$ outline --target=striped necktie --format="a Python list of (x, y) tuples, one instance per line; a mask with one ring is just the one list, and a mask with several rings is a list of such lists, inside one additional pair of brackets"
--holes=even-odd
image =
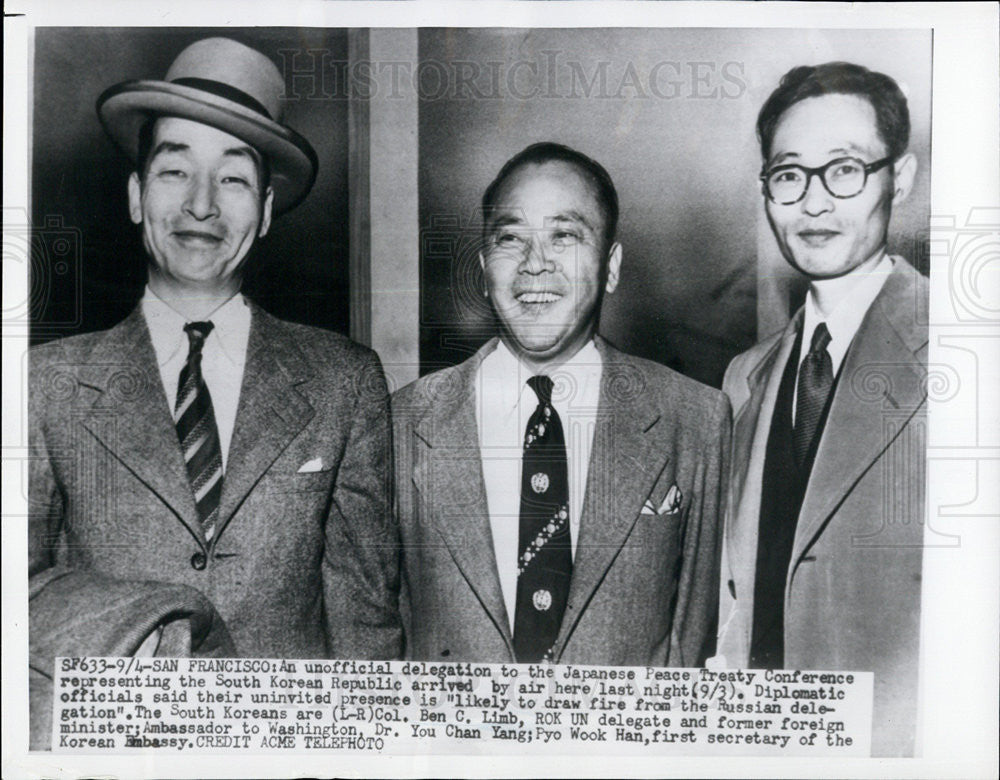
[(201, 371), (202, 352), (205, 341), (213, 328), (213, 322), (192, 322), (183, 326), (189, 340), (189, 354), (186, 363), (180, 372), (175, 410), (176, 427), (199, 516), (206, 540), (210, 542), (215, 534), (223, 479), (221, 447), (210, 394)]

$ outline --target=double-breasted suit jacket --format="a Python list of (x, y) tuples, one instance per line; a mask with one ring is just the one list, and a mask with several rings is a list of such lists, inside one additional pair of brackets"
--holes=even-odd
[[(562, 663), (691, 666), (697, 664), (715, 625), (717, 597), (712, 579), (718, 568), (725, 471), (729, 440), (729, 407), (723, 395), (655, 363), (626, 355), (597, 338), (603, 361), (599, 406), (568, 602), (552, 658)], [(498, 344), (494, 339), (463, 364), (424, 377), (392, 396), (398, 513), (402, 535), (403, 591), (402, 604), (409, 659), (513, 662), (515, 655), (494, 552), (477, 431), (474, 382), (480, 362)], [(678, 502), (663, 508), (664, 500), (674, 486)], [(662, 512), (642, 511), (646, 502)]]
[[(901, 258), (894, 258), (894, 268), (865, 316), (844, 359), (801, 505), (785, 587), (784, 664), (789, 669), (874, 671), (874, 751), (877, 756), (912, 752), (915, 720), (919, 618), (924, 512), (927, 281)], [(732, 361), (723, 384), (734, 409), (730, 518), (726, 527), (720, 595), (720, 653), (728, 666), (745, 667), (749, 660), (757, 546), (768, 542), (757, 537), (766, 446), (782, 374), (792, 352), (802, 315), (801, 309), (785, 329)]]
[[(390, 512), (391, 454), (388, 396), (380, 364), (375, 354), (337, 334), (277, 320), (253, 305), (243, 381), (223, 485), (217, 531), (210, 543), (203, 533), (145, 321), (139, 309), (110, 330), (56, 341), (30, 351), (30, 444), (31, 448), (29, 542), (32, 624), (43, 625), (60, 607), (47, 597), (46, 582), (59, 580), (80, 615), (102, 608), (101, 577), (111, 581), (150, 581), (190, 586), (201, 592), (222, 616), (239, 656), (392, 658), (401, 655), (402, 642), (398, 606), (398, 534)], [(67, 588), (65, 578), (80, 574), (80, 589)], [(64, 655), (75, 652), (71, 636), (65, 638)]]

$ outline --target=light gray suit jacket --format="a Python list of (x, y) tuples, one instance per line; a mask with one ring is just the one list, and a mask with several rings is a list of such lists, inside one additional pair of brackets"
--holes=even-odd
[[(553, 657), (562, 663), (696, 666), (715, 628), (716, 584), (730, 422), (728, 404), (722, 394), (652, 362), (629, 356), (597, 339), (604, 363), (597, 422), (568, 603)], [(476, 425), (474, 379), (482, 358), (497, 346), (495, 338), (464, 363), (424, 377), (392, 396), (398, 511), (403, 543), (403, 611), (408, 658), (512, 663), (515, 656), (494, 553)], [(642, 514), (646, 499), (657, 509), (674, 484), (682, 492), (682, 504), (675, 513)]]
[[(189, 586), (203, 594), (225, 622), (239, 656), (392, 658), (402, 655), (402, 641), (398, 605), (398, 533), (390, 512), (391, 456), (388, 398), (382, 369), (375, 354), (338, 334), (278, 320), (254, 305), (243, 382), (221, 498), (219, 528), (211, 544), (204, 537), (148, 331), (139, 308), (111, 330), (54, 341), (30, 352), (30, 469), (29, 572), (33, 583), (60, 583), (60, 592), (72, 599), (74, 613), (100, 612), (108, 595), (93, 575), (116, 581), (140, 581)], [(47, 587), (37, 587), (29, 605), (32, 626), (46, 627), (61, 614)], [(61, 635), (61, 654), (69, 656), (94, 645), (92, 638)], [(300, 472), (302, 465), (320, 460), (319, 470)], [(86, 631), (100, 630), (100, 623), (88, 621)]]
[[(912, 755), (915, 725), (921, 568), (924, 522), (925, 417), (928, 283), (903, 258), (894, 258), (896, 265), (866, 315), (843, 362), (798, 519), (785, 593), (785, 667), (795, 669), (871, 671), (875, 672), (874, 755)], [(746, 667), (749, 657), (757, 544), (761, 495), (766, 447), (781, 376), (791, 354), (802, 315), (801, 309), (784, 330), (734, 359), (723, 383), (734, 409), (733, 455), (729, 517), (725, 537), (720, 595), (719, 653), (730, 667)]]

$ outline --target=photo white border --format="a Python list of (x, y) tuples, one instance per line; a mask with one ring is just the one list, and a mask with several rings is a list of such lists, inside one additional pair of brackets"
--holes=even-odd
[[(530, 760), (507, 757), (402, 757), (313, 755), (132, 757), (27, 754), (26, 566), (23, 497), (15, 461), (25, 442), (24, 352), (28, 334), (4, 331), (3, 408), (22, 412), (4, 415), (3, 546), (3, 777), (136, 776), (210, 777), (263, 776), (429, 776), (449, 774), (493, 776), (656, 776), (973, 777), (994, 775), (997, 767), (1000, 528), (997, 516), (937, 518), (936, 508), (964, 504), (997, 484), (978, 484), (976, 473), (952, 474), (930, 459), (928, 510), (938, 532), (961, 533), (961, 547), (925, 553), (922, 623), (922, 758), (908, 759), (823, 760), (588, 757), (582, 766), (562, 755)], [(642, 27), (933, 28), (932, 215), (954, 215), (960, 225), (973, 207), (1000, 207), (998, 7), (991, 3), (851, 3), (617, 2), (325, 2), (306, 0), (278, 9), (273, 2), (8, 2), (5, 9), (4, 146), (4, 208), (30, 209), (29, 169), (32, 31), (36, 26), (85, 26), (508, 27)], [(966, 458), (1000, 457), (996, 388), (1000, 387), (1000, 332), (996, 321), (971, 325), (958, 323), (949, 296), (947, 259), (932, 259), (931, 364), (940, 350), (940, 335), (976, 336), (981, 439), (961, 452)], [(967, 409), (932, 403), (928, 450), (949, 426), (961, 424)], [(24, 262), (20, 268), (4, 254), (4, 302), (22, 300), (28, 289)], [(980, 278), (992, 311), (1000, 311), (997, 261)], [(981, 506), (996, 506), (979, 495)]]

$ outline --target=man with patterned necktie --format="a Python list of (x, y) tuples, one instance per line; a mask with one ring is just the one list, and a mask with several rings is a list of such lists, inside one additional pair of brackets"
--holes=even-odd
[(622, 265), (622, 247), (615, 239), (619, 199), (606, 169), (582, 154), (553, 142), (531, 145), (507, 162), (485, 192), (482, 266), (487, 294), (502, 331), (462, 364), (424, 377), (393, 395), (398, 515), (402, 532), (403, 582), (401, 602), (409, 659), (691, 666), (699, 664), (714, 633), (719, 547), (729, 435), (729, 408), (722, 394), (679, 375), (664, 366), (624, 354), (596, 335), (602, 297), (615, 291)]
[[(254, 243), (268, 232), (272, 216), (298, 205), (314, 183), (318, 160), (309, 142), (281, 123), (284, 78), (268, 57), (235, 41), (217, 38), (198, 41), (179, 53), (164, 81), (130, 81), (108, 89), (97, 102), (103, 127), (137, 164), (128, 182), (129, 213), (141, 230), (148, 261), (148, 285), (132, 315), (110, 330), (49, 343), (31, 352), (30, 625), (33, 712), (46, 706), (42, 692), (55, 655), (212, 652), (243, 656), (393, 658), (403, 650), (398, 609), (398, 540), (390, 509), (389, 404), (383, 372), (375, 354), (338, 334), (274, 319), (239, 293), (246, 260)], [(192, 620), (194, 608), (208, 613), (208, 619)], [(211, 629), (211, 642), (194, 629)]]
[(912, 754), (915, 725), (922, 538), (927, 332), (926, 323), (927, 281), (902, 258), (886, 254), (891, 208), (909, 195), (916, 169), (915, 156), (908, 154), (909, 116), (905, 96), (892, 78), (852, 64), (838, 62), (792, 69), (762, 107), (757, 124), (763, 159), (762, 188), (768, 220), (784, 258), (810, 281), (806, 301), (785, 329), (733, 360), (723, 384), (735, 410), (730, 520), (726, 528), (721, 584), (719, 664), (736, 667), (874, 671), (874, 755)]

